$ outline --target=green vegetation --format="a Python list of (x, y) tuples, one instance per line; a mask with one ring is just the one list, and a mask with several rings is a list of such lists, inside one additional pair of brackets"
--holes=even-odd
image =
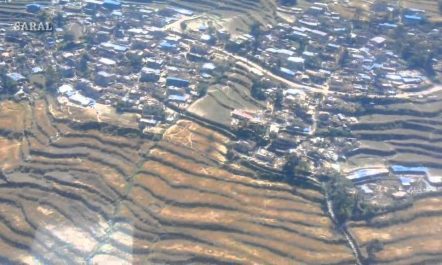
[(116, 112), (120, 114), (123, 113), (124, 113), (125, 109), (126, 109), (126, 105), (123, 101), (119, 100), (116, 104), (115, 109), (116, 107)]
[(290, 6), (296, 5), (297, 4), (297, 0), (280, 0), (279, 3), (280, 1), (281, 5)]
[(355, 208), (356, 204), (357, 197), (355, 195), (355, 189), (352, 182), (343, 176), (337, 173), (335, 173), (329, 176), (329, 181), (326, 186), (326, 191), (328, 194), (329, 198), (332, 202), (332, 206), (338, 223), (343, 224), (353, 216), (353, 212)]
[(45, 77), (46, 79), (45, 84), (47, 91), (52, 92), (50, 93), (55, 93), (57, 88), (57, 85), (59, 85), (60, 79), (60, 75), (58, 71), (52, 66), (49, 66), (46, 71)]
[(438, 39), (433, 39), (430, 41), (422, 41), (422, 39), (416, 36), (411, 36), (406, 34), (402, 27), (398, 27), (394, 35), (394, 38), (402, 40), (395, 43), (397, 52), (401, 55), (402, 59), (406, 61), (409, 68), (414, 69), (421, 69), (425, 71), (427, 75), (432, 76), (435, 74), (433, 67), (433, 58), (436, 58), (438, 53), (439, 55), (442, 51), (442, 40)]
[(187, 29), (187, 23), (184, 21), (180, 23), (180, 28), (183, 32), (184, 31)]
[(310, 175), (310, 168), (308, 163), (306, 160), (295, 155), (293, 155), (288, 158), (286, 163), (283, 168), (283, 171), (286, 176), (290, 179), (292, 179), (296, 177)]
[(85, 76), (89, 73), (89, 69), (88, 64), (89, 58), (87, 54), (83, 54), (80, 59), (79, 63), (79, 67), (78, 69), (81, 74)]
[(63, 37), (63, 41), (67, 43), (73, 42), (75, 41), (75, 37), (74, 33), (67, 31), (69, 32), (64, 33)]
[(143, 64), (142, 57), (137, 54), (133, 53), (128, 53), (126, 56), (129, 64), (134, 71), (137, 72), (141, 70)]
[(253, 97), (258, 100), (266, 100), (267, 98), (267, 94), (266, 96), (265, 90), (267, 87), (265, 83), (261, 82), (261, 80), (254, 78), (252, 81), (251, 93), (252, 97)]
[(284, 100), (283, 90), (280, 88), (278, 88), (276, 92), (274, 103), (274, 106), (275, 110), (281, 110), (283, 106), (283, 98)]
[(349, 220), (354, 219), (370, 219), (374, 216), (376, 209), (372, 206), (367, 204), (359, 195), (353, 183), (349, 180), (337, 172), (330, 172), (327, 177), (328, 177), (328, 181), (326, 185), (326, 191), (332, 203), (332, 205), (338, 224), (342, 224)]
[(384, 245), (380, 240), (376, 239), (367, 244), (367, 252), (368, 256), (367, 261), (368, 264), (373, 264), (375, 261), (376, 256), (375, 258), (376, 253), (381, 251), (384, 249)]
[(204, 82), (202, 82), (198, 84), (197, 89), (198, 95), (200, 98), (205, 96), (207, 93), (209, 88), (209, 84)]

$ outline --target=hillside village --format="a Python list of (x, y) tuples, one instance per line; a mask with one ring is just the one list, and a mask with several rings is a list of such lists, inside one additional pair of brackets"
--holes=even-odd
[[(360, 122), (354, 113), (363, 111), (361, 104), (353, 102), (374, 99), (399, 100), (420, 95), (442, 76), (442, 54), (432, 51), (442, 39), (442, 31), (426, 26), (426, 11), (414, 9), (403, 9), (381, 2), (372, 8), (373, 19), (370, 25), (344, 19), (324, 3), (312, 3), (308, 9), (280, 6), (281, 12), (294, 18), (294, 22), (281, 20), (276, 26), (253, 26), (251, 31), (233, 35), (212, 21), (189, 10), (175, 7), (155, 7), (143, 6), (138, 8), (112, 0), (88, 0), (80, 2), (63, 1), (54, 9), (34, 4), (26, 7), (40, 19), (49, 10), (53, 11), (54, 32), (39, 33), (5, 30), (0, 31), (0, 70), (3, 78), (0, 90), (19, 100), (33, 100), (44, 89), (55, 96), (60, 104), (94, 108), (98, 105), (112, 106), (119, 113), (134, 113), (138, 115), (140, 132), (147, 137), (159, 139), (166, 128), (182, 116), (197, 119), (188, 109), (193, 103), (207, 96), (208, 90), (225, 78), (224, 74), (231, 66), (240, 62), (243, 67), (248, 68), (251, 80), (250, 93), (254, 99), (263, 102), (263, 108), (259, 110), (240, 108), (232, 109), (229, 126), (221, 125), (207, 117), (203, 121), (235, 133), (237, 139), (230, 145), (229, 158), (273, 172), (308, 176), (315, 180), (330, 170), (339, 171), (356, 185), (355, 192), (361, 193), (366, 200), (382, 204), (414, 194), (441, 189), (442, 177), (432, 175), (425, 166), (396, 164), (381, 168), (365, 167), (347, 172), (338, 166), (347, 159), (346, 155), (358, 149), (361, 145), (350, 129)], [(410, 47), (417, 40), (428, 40), (428, 52), (419, 57)], [(400, 34), (411, 45), (400, 48), (395, 40)], [(401, 56), (407, 51), (408, 59)], [(419, 64), (425, 67), (412, 67)]]

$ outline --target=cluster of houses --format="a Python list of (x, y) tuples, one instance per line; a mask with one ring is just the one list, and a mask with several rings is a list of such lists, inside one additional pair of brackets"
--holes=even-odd
[(381, 166), (376, 166), (354, 170), (346, 173), (346, 178), (352, 181), (356, 186), (363, 198), (368, 201), (375, 204), (388, 204), (397, 200), (401, 200), (416, 194), (442, 190), (442, 177), (430, 171), (427, 167), (419, 166), (411, 166), (396, 164), (389, 167)]
[[(61, 0), (55, 25), (55, 32), (36, 35), (29, 32), (0, 32), (0, 70), (3, 79), (0, 91), (13, 89), (17, 99), (25, 98), (39, 87), (45, 87), (49, 69), (54, 68), (59, 80), (56, 91), (60, 101), (89, 108), (101, 104), (114, 106), (118, 111), (138, 113), (140, 129), (147, 133), (161, 124), (170, 124), (176, 119), (178, 111), (186, 110), (189, 105), (204, 94), (200, 84), (213, 82), (219, 74), (219, 65), (211, 46), (224, 48), (258, 63), (278, 75), (295, 82), (347, 95), (371, 92), (394, 95), (402, 91), (419, 91), (430, 84), (422, 72), (409, 69), (392, 46), (392, 37), (399, 25), (410, 34), (423, 34), (413, 29), (425, 20), (425, 11), (409, 9), (399, 12), (395, 6), (379, 4), (373, 6), (373, 14), (385, 18), (369, 29), (357, 27), (331, 10), (326, 3), (313, 3), (307, 10), (293, 8), (288, 11), (297, 19), (292, 22), (281, 22), (265, 31), (259, 30), (250, 33), (231, 36), (226, 32), (203, 23), (198, 28), (177, 32), (167, 29), (169, 25), (180, 22), (183, 17), (193, 15), (192, 11), (171, 7), (158, 9), (111, 0), (87, 0), (80, 2)], [(261, 88), (270, 100), (266, 110), (233, 109), (231, 113), (231, 129), (240, 136), (230, 149), (239, 157), (253, 163), (273, 169), (282, 170), (291, 156), (297, 156), (314, 173), (318, 169), (339, 164), (345, 158), (345, 154), (357, 145), (357, 141), (348, 134), (350, 125), (358, 122), (357, 118), (334, 112), (341, 105), (349, 107), (351, 103), (340, 100), (331, 93), (326, 95), (309, 93), (280, 84), (272, 83)], [(442, 180), (431, 176), (427, 171), (394, 166), (390, 169), (364, 169), (349, 173), (348, 176), (366, 196), (377, 196), (387, 189), (390, 197), (397, 197), (438, 185)], [(373, 185), (373, 179), (395, 175), (401, 184), (391, 186)], [(68, 38), (67, 31), (76, 28), (75, 36)], [(32, 12), (42, 12), (39, 8), (29, 6)], [(439, 58), (434, 58), (435, 65), (440, 64)], [(389, 183), (390, 179), (381, 178)], [(181, 24), (182, 29), (188, 26)]]
[(17, 100), (24, 99), (31, 93), (44, 84), (44, 79), (42, 75), (46, 66), (51, 65), (53, 61), (50, 58), (46, 50), (48, 47), (42, 36), (34, 36), (34, 33), (26, 32), (9, 32), (3, 28), (0, 31), (0, 60), (0, 73), (1, 77), (0, 88), (0, 95), (13, 94)]
[[(59, 79), (57, 92), (61, 102), (68, 102), (85, 107), (93, 107), (97, 104), (113, 105), (119, 111), (140, 113), (140, 127), (144, 128), (171, 121), (177, 115), (172, 109), (177, 111), (185, 109), (204, 92), (197, 86), (202, 83), (209, 83), (216, 73), (217, 64), (212, 62), (207, 40), (198, 41), (184, 38), (165, 29), (166, 26), (179, 20), (184, 16), (192, 16), (192, 11), (170, 7), (155, 9), (142, 5), (134, 6), (111, 0), (89, 0), (80, 2), (60, 1), (58, 13), (54, 19), (57, 23), (54, 32), (37, 35), (27, 32), (0, 32), (5, 41), (0, 46), (0, 56), (5, 76), (13, 82), (16, 90), (26, 89), (24, 95), (33, 87), (32, 76), (37, 74), (47, 76), (47, 68), (54, 68)], [(207, 35), (208, 27), (202, 27), (192, 34), (202, 36)], [(23, 57), (23, 64), (18, 62)], [(45, 86), (44, 81), (39, 86)]]
[[(396, 6), (389, 5), (384, 2), (373, 5), (372, 12), (373, 16), (379, 16), (385, 13), (390, 14), (378, 22), (374, 18), (369, 27), (357, 27), (350, 21), (343, 18), (337, 13), (333, 12), (326, 3), (317, 2), (304, 11), (293, 8), (289, 9), (296, 18), (294, 23), (280, 23), (271, 29), (252, 36), (247, 36), (237, 42), (236, 51), (265, 66), (285, 78), (309, 85), (321, 86), (326, 85), (332, 90), (355, 94), (371, 92), (394, 95), (402, 91), (416, 91), (425, 89), (430, 83), (423, 73), (416, 71), (409, 71), (407, 65), (395, 49), (395, 35), (398, 31), (424, 39), (442, 37), (442, 32), (436, 29), (430, 32), (417, 30), (420, 24), (426, 21), (425, 11), (414, 9), (405, 9), (400, 12)], [(441, 58), (434, 58), (432, 63), (436, 66)]]
[[(282, 77), (302, 84), (319, 87), (327, 87), (330, 91), (344, 94), (348, 96), (366, 94), (393, 96), (403, 92), (417, 92), (428, 88), (431, 84), (425, 74), (418, 70), (411, 70), (395, 48), (394, 34), (397, 28), (406, 34), (423, 39), (441, 37), (438, 30), (425, 31), (419, 28), (425, 20), (425, 11), (413, 9), (406, 9), (399, 11), (397, 7), (386, 4), (374, 5), (372, 10), (373, 16), (380, 16), (384, 13), (388, 14), (385, 19), (379, 21), (373, 20), (373, 27), (355, 27), (352, 22), (344, 19), (330, 10), (327, 4), (315, 3), (308, 10), (290, 9), (296, 17), (296, 21), (292, 23), (280, 23), (266, 31), (256, 32), (252, 35), (246, 34), (228, 41), (226, 48), (264, 66)], [(325, 97), (282, 86), (278, 88), (270, 86), (265, 88), (265, 93), (277, 102), (277, 90), (282, 89), (279, 109), (271, 108), (260, 112), (238, 109), (232, 111), (232, 128), (239, 131), (246, 129), (252, 133), (231, 145), (236, 155), (245, 160), (270, 168), (281, 170), (287, 162), (289, 157), (295, 156), (304, 161), (314, 174), (317, 169), (338, 164), (346, 159), (345, 154), (354, 149), (358, 144), (357, 140), (351, 136), (350, 126), (358, 122), (357, 118), (341, 113), (335, 113), (336, 109), (349, 109), (348, 113), (355, 112), (355, 106), (338, 98), (332, 93)], [(348, 178), (354, 181), (360, 192), (370, 200), (384, 202), (405, 197), (409, 195), (439, 189), (442, 179), (431, 175), (425, 170), (402, 166), (393, 166), (381, 172), (365, 169), (349, 174)], [(329, 131), (328, 136), (334, 136), (330, 131), (342, 137), (318, 137), (324, 129)], [(372, 178), (367, 182), (361, 175), (385, 177), (380, 179)], [(435, 67), (441, 64), (442, 58), (432, 58)], [(257, 135), (266, 141), (257, 139)]]
[[(231, 129), (244, 136), (246, 140), (242, 139), (233, 145), (233, 149), (240, 154), (244, 158), (253, 160), (257, 163), (276, 169), (282, 169), (286, 157), (297, 152), (302, 142), (310, 138), (315, 132), (315, 119), (317, 103), (313, 98), (302, 90), (294, 89), (283, 89), (274, 87), (267, 90), (273, 94), (278, 90), (281, 90), (279, 107), (270, 106), (264, 111), (255, 111), (240, 109), (234, 109), (231, 113)], [(265, 146), (256, 142), (266, 142)]]

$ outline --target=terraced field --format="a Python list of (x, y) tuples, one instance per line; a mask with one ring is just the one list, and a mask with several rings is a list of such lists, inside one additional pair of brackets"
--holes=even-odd
[(221, 1), (201, 0), (169, 0), (170, 4), (178, 7), (200, 12), (205, 12), (220, 16), (222, 18), (233, 18), (236, 24), (242, 24), (250, 26), (255, 21), (264, 25), (269, 24), (273, 24), (275, 20), (276, 1), (272, 0), (225, 0)]
[(442, 130), (442, 114), (441, 109), (442, 95), (439, 91), (421, 98), (417, 97), (408, 99), (399, 100), (395, 99), (387, 100), (373, 100), (365, 105), (365, 110), (358, 117), (359, 123), (352, 126), (352, 132), (361, 142), (361, 147), (349, 155), (349, 161), (352, 166), (356, 166), (361, 165), (369, 159), (375, 163), (398, 164), (408, 166), (423, 166), (428, 167), (433, 174), (438, 175), (442, 174), (442, 166), (439, 161), (442, 157), (442, 138), (440, 137)]
[[(378, 216), (369, 222), (354, 222), (349, 225), (350, 231), (358, 242), (363, 254), (366, 258), (370, 258), (370, 264), (439, 264), (442, 259), (442, 240), (440, 236), (442, 225), (442, 198), (440, 195), (434, 197), (417, 199), (412, 207), (409, 208)], [(368, 251), (375, 240), (380, 241), (384, 248), (377, 251)]]
[(5, 24), (9, 24), (15, 21), (27, 21), (35, 18), (34, 14), (26, 12), (26, 5), (30, 3), (38, 3), (44, 6), (48, 6), (52, 2), (49, 0), (39, 0), (35, 1), (27, 0), (12, 0), (8, 2), (4, 1), (1, 1), (0, 6), (0, 25)]
[[(442, 157), (441, 139), (442, 127), (442, 114), (441, 107), (442, 93), (434, 88), (434, 93), (418, 92), (421, 96), (400, 99), (374, 99), (365, 101), (364, 108), (358, 115), (359, 123), (352, 125), (351, 130), (355, 137), (360, 140), (361, 146), (348, 154), (348, 162), (346, 166), (352, 168), (380, 165), (388, 167), (392, 165), (399, 165), (413, 167), (426, 167), (430, 176), (437, 177), (442, 175), (442, 166), (440, 162)], [(442, 240), (440, 236), (441, 222), (441, 200), (440, 193), (432, 192), (425, 196), (415, 195), (416, 199), (412, 206), (374, 217), (372, 220), (350, 223), (349, 227), (364, 257), (368, 260), (367, 264), (440, 264), (441, 257)]]
[[(350, 1), (341, 0), (337, 1), (330, 1), (331, 8), (337, 12), (342, 16), (348, 19), (353, 19), (357, 17), (355, 14), (360, 11), (359, 19), (368, 20), (370, 16), (370, 11), (373, 5), (377, 1), (368, 1), (356, 0)], [(428, 20), (433, 23), (439, 24), (442, 22), (442, 18), (441, 14), (438, 10), (438, 1), (434, 0), (399, 0), (401, 1), (393, 0), (387, 0), (386, 2), (394, 6), (398, 6), (402, 8), (413, 8), (423, 10), (425, 10)]]
[(230, 125), (230, 115), (232, 110), (237, 109), (259, 110), (265, 108), (265, 103), (257, 101), (250, 96), (250, 89), (252, 85), (252, 82), (249, 77), (250, 75), (245, 68), (238, 65), (236, 65), (225, 74), (227, 81), (223, 83), (210, 88), (206, 96), (192, 104), (188, 110), (197, 115), (221, 124), (226, 125)]
[[(37, 261), (47, 264), (354, 264), (354, 257), (341, 236), (334, 232), (334, 225), (322, 209), (324, 199), (321, 193), (314, 190), (254, 179), (251, 172), (240, 169), (232, 170), (225, 163), (227, 137), (184, 119), (169, 128), (160, 142), (151, 142), (135, 135), (131, 129), (112, 130), (114, 125), (104, 125), (87, 119), (89, 114), (73, 107), (60, 109), (49, 101), (37, 101), (33, 106), (8, 102), (0, 103), (0, 140), (2, 148), (15, 149), (14, 153), (1, 150), (0, 199), (0, 264), (33, 264)], [(120, 137), (103, 131), (120, 132)]]

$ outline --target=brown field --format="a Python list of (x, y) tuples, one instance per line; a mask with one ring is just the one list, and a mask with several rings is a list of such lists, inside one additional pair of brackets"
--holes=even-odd
[(431, 197), (417, 200), (412, 207), (378, 216), (369, 222), (354, 222), (349, 225), (351, 232), (362, 249), (364, 254), (368, 255), (366, 249), (369, 243), (375, 240), (379, 240), (384, 244), (384, 248), (380, 251), (374, 254), (373, 262), (376, 264), (435, 264), (442, 259), (442, 254), (440, 250), (442, 247), (442, 238), (439, 236), (442, 231), (442, 199), (439, 197)]
[[(345, 18), (349, 19), (353, 19), (356, 17), (355, 14), (357, 9), (361, 10), (360, 19), (364, 20), (368, 20), (370, 16), (370, 11), (372, 3), (377, 1), (366, 1), (358, 0), (354, 1), (349, 1), (346, 4), (345, 1), (339, 0), (337, 4), (331, 4), (330, 7), (335, 11)], [(425, 10), (429, 21), (435, 23), (442, 23), (442, 16), (438, 9), (437, 0), (403, 0), (399, 2), (399, 3), (402, 8), (414, 8), (418, 9)], [(396, 5), (399, 1), (390, 0), (386, 1), (392, 4)]]
[[(286, 184), (255, 179), (223, 168), (228, 138), (207, 128), (186, 120), (179, 121), (167, 131), (160, 142), (151, 142), (135, 136), (110, 135), (93, 126), (89, 127), (81, 124), (94, 121), (93, 115), (69, 108), (59, 108), (44, 101), (36, 101), (34, 108), (8, 102), (1, 105), (17, 122), (15, 138), (0, 137), (0, 168), (4, 170), (7, 181), (0, 184), (0, 264), (32, 264), (39, 262), (46, 264), (258, 264), (354, 264), (354, 258), (344, 239), (335, 231), (333, 223), (323, 211), (323, 195), (315, 190), (292, 187)], [(12, 122), (8, 115), (2, 115), (1, 120)], [(0, 130), (6, 130), (5, 123), (0, 123)]]
[(209, 90), (206, 96), (194, 102), (187, 110), (199, 116), (220, 124), (226, 125), (230, 125), (231, 119), (231, 111), (235, 109), (246, 109), (252, 111), (265, 109), (265, 103), (257, 101), (250, 95), (250, 91), (252, 84), (250, 77), (250, 74), (247, 69), (237, 64), (228, 71), (225, 75), (227, 81), (224, 83), (215, 85), (209, 88)]
[(14, 103), (10, 101), (0, 101), (0, 124), (4, 131), (15, 133), (22, 133), (26, 125), (26, 119), (27, 119), (26, 115), (27, 106), (22, 105)]
[(0, 137), (0, 168), (2, 168), (6, 170), (9, 170), (16, 162), (20, 160), (20, 147), (21, 143), (19, 141), (15, 140), (10, 140)]

